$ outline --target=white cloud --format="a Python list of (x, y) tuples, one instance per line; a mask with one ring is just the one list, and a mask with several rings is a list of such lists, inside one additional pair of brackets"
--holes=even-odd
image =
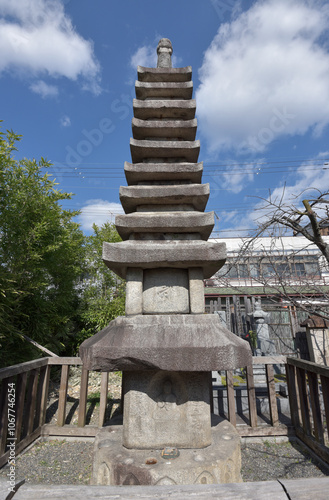
[(113, 203), (100, 199), (91, 199), (93, 200), (88, 200), (84, 206), (81, 210), (81, 214), (79, 215), (78, 220), (81, 225), (82, 230), (87, 232), (92, 231), (92, 226), (95, 222), (96, 225), (100, 226), (106, 222), (110, 222), (114, 223), (115, 219), (115, 215), (124, 213), (121, 204), (117, 203)]
[(315, 135), (319, 135), (329, 122), (329, 53), (319, 41), (325, 39), (329, 18), (329, 6), (326, 2), (315, 0), (266, 0), (257, 2), (247, 11), (240, 14), (230, 23), (222, 24), (205, 54), (202, 66), (199, 73), (201, 83), (196, 93), (199, 128), (206, 138), (211, 152), (232, 148), (242, 151), (256, 152), (264, 151), (271, 142), (282, 135), (304, 134), (307, 130), (312, 129)]
[(55, 97), (58, 95), (58, 89), (56, 86), (45, 83), (43, 80), (39, 80), (30, 85), (30, 89), (34, 92), (40, 95), (42, 98)]
[[(322, 193), (328, 191), (329, 183), (329, 170), (325, 164), (325, 160), (329, 155), (329, 151), (325, 152), (320, 152), (314, 162), (303, 162), (297, 169), (293, 169), (285, 177), (285, 182), (270, 191), (271, 193), (259, 198), (255, 197), (248, 198), (252, 203), (243, 218), (244, 227), (251, 228), (255, 227), (255, 223), (262, 223), (267, 220), (267, 216), (272, 210), (264, 207), (268, 206), (268, 200), (289, 210), (293, 207), (304, 210), (302, 199), (316, 199)], [(241, 223), (241, 213), (238, 217), (234, 215), (231, 226), (233, 230), (238, 231), (242, 228)], [(317, 213), (321, 216), (325, 216), (326, 203), (317, 208)]]
[[(271, 199), (277, 201), (282, 200), (282, 202), (288, 205), (293, 205), (302, 206), (301, 203), (302, 199), (307, 199), (310, 197), (316, 198), (322, 192), (328, 191), (329, 187), (329, 169), (324, 165), (325, 161), (315, 162), (305, 162), (293, 173), (292, 177), (294, 181), (289, 183), (289, 178), (284, 185), (279, 186), (272, 191), (271, 195)], [(317, 154), (319, 159), (328, 158), (328, 152), (326, 152)]]
[(149, 45), (145, 45), (138, 48), (135, 53), (131, 56), (130, 63), (132, 68), (136, 69), (138, 65), (146, 67), (156, 67), (157, 63), (157, 55), (154, 46)]
[(70, 19), (65, 13), (62, 0), (0, 0), (0, 13), (3, 17), (0, 21), (0, 73), (5, 71), (13, 73), (17, 72), (35, 76), (45, 75), (56, 78), (65, 77), (74, 81), (81, 79), (83, 88), (91, 91), (96, 94), (101, 93), (100, 82), (100, 66), (94, 54), (92, 42), (85, 39), (77, 33)]
[(240, 193), (248, 184), (254, 180), (254, 177), (258, 175), (261, 171), (261, 167), (263, 163), (263, 159), (258, 159), (257, 162), (251, 162), (242, 164), (235, 161), (230, 161), (228, 166), (216, 168), (212, 174), (208, 174), (211, 179), (211, 195), (212, 199), (217, 197), (217, 191), (225, 190), (235, 194)]
[(71, 120), (69, 116), (65, 115), (61, 117), (60, 122), (61, 126), (63, 127), (67, 127), (71, 126)]

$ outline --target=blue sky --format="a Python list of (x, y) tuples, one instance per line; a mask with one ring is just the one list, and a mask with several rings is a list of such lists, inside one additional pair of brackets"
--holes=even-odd
[(328, 144), (329, 102), (329, 3), (316, 0), (266, 0), (262, 1), (204, 0), (167, 0), (163, 2), (151, 0), (14, 0), (0, 0), (0, 117), (3, 129), (12, 129), (23, 136), (17, 157), (45, 157), (54, 164), (50, 170), (63, 190), (75, 193), (71, 201), (64, 202), (63, 207), (82, 210), (79, 221), (86, 234), (90, 234), (92, 224), (112, 220), (120, 210), (118, 188), (126, 183), (123, 172), (124, 161), (130, 161), (129, 140), (131, 136), (132, 103), (137, 65), (154, 66), (156, 62), (156, 46), (161, 37), (170, 37), (174, 50), (174, 67), (192, 65), (195, 96), (197, 100), (198, 136), (201, 142), (200, 160), (204, 161), (204, 182), (210, 182), (211, 194), (207, 209), (216, 211), (216, 236), (245, 236), (253, 226), (261, 198), (266, 198), (270, 189), (274, 196), (281, 196), (284, 183), (287, 201), (310, 187), (324, 191), (329, 189), (329, 148)]

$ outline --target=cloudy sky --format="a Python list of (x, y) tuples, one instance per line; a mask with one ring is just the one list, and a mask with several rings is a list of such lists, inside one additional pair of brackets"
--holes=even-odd
[(198, 137), (201, 141), (200, 160), (204, 160), (204, 182), (210, 182), (211, 194), (207, 209), (216, 211), (216, 236), (245, 236), (252, 227), (259, 198), (267, 198), (269, 191), (280, 197), (284, 184), (287, 197), (294, 197), (309, 187), (322, 190), (329, 190), (329, 37), (329, 2), (317, 0), (264, 0), (260, 1), (206, 0), (168, 0), (162, 3), (151, 0), (96, 0), (0, 0), (0, 115), (2, 130), (11, 129), (23, 136), (17, 157), (45, 157), (53, 163), (51, 170), (61, 189), (75, 193), (73, 199), (64, 203), (65, 208), (81, 209), (80, 224), (88, 235), (93, 222), (101, 224), (107, 220), (113, 221), (120, 209), (118, 187), (124, 184), (123, 163), (130, 160), (129, 139), (131, 135), (132, 102), (137, 65), (152, 66), (156, 65), (156, 45), (162, 36), (173, 40), (175, 66), (192, 65), (195, 96), (197, 101)]

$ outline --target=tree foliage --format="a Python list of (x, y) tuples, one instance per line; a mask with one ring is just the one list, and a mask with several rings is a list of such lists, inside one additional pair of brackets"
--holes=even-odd
[(116, 230), (115, 225), (107, 222), (100, 227), (95, 224), (93, 226), (94, 233), (90, 236), (86, 238), (86, 247), (87, 271), (82, 284), (82, 294), (79, 312), (80, 327), (77, 337), (77, 343), (78, 345), (85, 339), (95, 334), (109, 324), (109, 322), (118, 316), (124, 314), (125, 308), (125, 282), (119, 278), (109, 269), (105, 265), (102, 259), (102, 250), (103, 242), (115, 242), (122, 241)]
[(59, 191), (47, 170), (51, 165), (43, 158), (39, 161), (26, 159), (16, 160), (14, 156), (20, 136), (8, 131), (7, 134), (0, 133), (0, 317), (1, 365), (28, 360), (40, 354), (22, 338), (21, 333), (26, 335), (58, 354), (65, 352), (65, 344), (73, 327), (72, 320), (79, 300), (76, 284), (84, 266), (84, 236), (78, 225), (73, 219), (79, 212), (62, 209), (61, 202), (71, 198), (71, 194)]

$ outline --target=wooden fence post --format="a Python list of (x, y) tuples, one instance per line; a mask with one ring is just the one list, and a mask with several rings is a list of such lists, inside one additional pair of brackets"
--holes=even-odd
[(66, 407), (67, 393), (68, 385), (69, 369), (69, 365), (62, 365), (61, 376), (60, 386), (59, 393), (58, 412), (57, 425), (60, 426), (64, 426), (65, 422), (66, 411)]

